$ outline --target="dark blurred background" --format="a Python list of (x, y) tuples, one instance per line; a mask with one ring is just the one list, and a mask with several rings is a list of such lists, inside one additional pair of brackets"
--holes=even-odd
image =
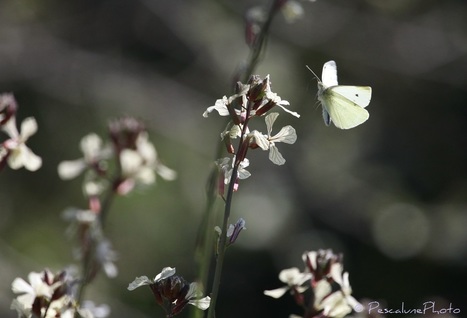
[[(463, 0), (378, 0), (356, 1), (320, 0), (302, 3), (305, 17), (291, 25), (280, 15), (274, 20), (267, 50), (257, 72), (261, 77), (270, 74), (274, 91), (302, 115), (299, 120), (282, 112), (277, 126), (290, 124), (297, 129), (298, 139), (295, 145), (277, 145), (288, 162), (283, 166), (274, 166), (260, 150), (250, 153), (252, 177), (242, 182), (234, 199), (232, 221), (244, 217), (247, 229), (227, 254), (217, 317), (288, 317), (289, 313), (301, 314), (288, 296), (276, 301), (263, 295), (261, 291), (281, 286), (276, 274), (285, 267), (302, 266), (301, 255), (304, 251), (327, 247), (342, 253), (356, 299), (375, 299), (390, 308), (419, 307), (426, 301), (436, 301), (438, 308), (460, 307), (460, 317), (467, 317), (467, 60), (467, 3)], [(129, 292), (126, 287), (137, 275), (155, 276), (164, 266), (174, 266), (187, 280), (194, 280), (194, 241), (205, 203), (204, 188), (225, 121), (214, 114), (207, 119), (201, 116), (206, 108), (231, 91), (233, 74), (249, 54), (244, 39), (244, 14), (250, 7), (267, 3), (258, 1), (56, 0), (3, 0), (0, 4), (0, 92), (13, 92), (20, 106), (18, 117), (35, 116), (40, 130), (27, 143), (43, 160), (43, 167), (37, 172), (3, 170), (0, 182), (0, 317), (17, 317), (9, 308), (13, 295), (10, 287), (13, 279), (47, 267), (56, 272), (72, 262), (71, 242), (64, 239), (66, 225), (59, 215), (68, 206), (86, 207), (81, 194), (81, 179), (61, 182), (55, 169), (61, 160), (80, 158), (79, 140), (90, 131), (104, 135), (108, 119), (129, 114), (145, 120), (162, 161), (180, 174), (174, 183), (158, 179), (156, 186), (115, 201), (106, 231), (119, 255), (119, 276), (111, 280), (102, 275), (86, 295), (97, 303), (108, 303), (112, 308), (111, 317), (164, 317), (148, 289)], [(316, 99), (316, 81), (304, 65), (308, 65), (320, 76), (323, 63), (332, 59), (337, 61), (340, 84), (371, 85), (373, 89), (369, 122), (349, 131), (324, 126)]]

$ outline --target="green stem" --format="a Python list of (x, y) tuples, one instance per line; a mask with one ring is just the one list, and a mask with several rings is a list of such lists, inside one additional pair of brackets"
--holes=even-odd
[[(92, 236), (89, 240), (89, 249), (85, 255), (82, 262), (83, 270), (83, 274), (82, 281), (79, 287), (76, 297), (77, 304), (80, 305), (84, 296), (84, 292), (87, 286), (90, 282), (89, 280), (91, 273), (94, 261), (94, 257), (96, 248), (96, 242)], [(97, 225), (102, 231), (105, 224), (106, 215), (107, 216), (112, 202), (115, 197), (115, 191), (112, 186), (108, 191), (103, 199)], [(76, 310), (75, 314), (75, 318), (79, 318), (80, 316)], [(93, 234), (88, 232), (91, 236)], [(92, 232), (92, 229), (88, 230)]]
[(268, 33), (273, 19), (279, 8), (279, 2), (284, 0), (273, 0), (269, 9), (266, 20), (261, 27), (260, 32), (251, 50), (245, 71), (243, 79), (243, 83), (247, 82), (249, 78), (254, 71), (258, 64), (266, 42)]
[[(225, 255), (225, 249), (227, 237), (227, 230), (231, 209), (232, 199), (240, 161), (233, 166), (232, 175), (230, 181), (225, 202), (225, 207), (221, 233), (219, 238), (218, 253), (216, 261), (215, 270), (212, 287), (211, 296), (211, 301), (208, 313), (207, 318), (214, 318), (219, 291), (222, 271)], [(243, 83), (247, 82), (259, 62), (273, 18), (278, 11), (280, 0), (272, 0), (266, 20), (263, 24), (256, 40), (250, 52), (242, 81)], [(239, 144), (238, 150), (242, 144), (244, 138), (245, 130), (247, 124), (245, 121)], [(211, 248), (211, 241), (207, 241), (205, 245), (206, 248)], [(209, 254), (205, 248), (205, 254)], [(212, 208), (212, 201), (209, 207)], [(209, 227), (206, 231), (210, 231)]]
[(215, 309), (219, 292), (220, 283), (225, 253), (225, 249), (227, 236), (227, 228), (231, 210), (231, 205), (234, 187), (236, 181), (238, 168), (238, 163), (233, 168), (231, 180), (230, 181), (226, 199), (225, 204), (224, 216), (222, 226), (222, 230), (219, 241), (217, 259), (213, 281), (213, 286), (211, 294), (211, 301), (208, 313), (208, 318), (214, 318), (215, 314)]

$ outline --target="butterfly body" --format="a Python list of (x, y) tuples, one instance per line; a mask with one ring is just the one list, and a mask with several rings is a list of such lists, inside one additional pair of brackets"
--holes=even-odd
[(328, 127), (332, 121), (336, 127), (343, 129), (349, 129), (357, 126), (366, 121), (369, 117), (369, 113), (365, 108), (370, 104), (372, 89), (368, 86), (360, 86), (338, 85), (336, 63), (333, 61), (328, 61), (323, 65), (322, 79), (318, 81), (318, 98), (323, 108), (323, 119)]

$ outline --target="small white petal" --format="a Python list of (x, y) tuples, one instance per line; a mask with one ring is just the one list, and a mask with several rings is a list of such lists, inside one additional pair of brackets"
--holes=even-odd
[(271, 139), (275, 142), (283, 142), (289, 144), (294, 144), (297, 139), (296, 130), (291, 126), (289, 125), (282, 128), (279, 133), (278, 133), (274, 136)]
[(33, 293), (34, 291), (31, 285), (26, 282), (23, 278), (15, 278), (15, 279), (12, 283), (12, 291), (15, 293)]
[(8, 164), (12, 170), (13, 169), (16, 170), (21, 168), (22, 166), (23, 168), (23, 163), (24, 159), (23, 154), (18, 148), (13, 150), (12, 150), (9, 157), (8, 158)]
[(324, 308), (324, 314), (329, 317), (333, 317), (340, 318), (345, 316), (351, 312), (352, 308), (347, 302), (342, 292), (340, 291), (336, 291), (325, 298), (322, 303), (322, 308)]
[(98, 135), (94, 133), (90, 133), (82, 138), (80, 142), (80, 147), (82, 152), (83, 152), (85, 160), (90, 161), (92, 160), (98, 155), (102, 148), (103, 143), (101, 139)]
[(220, 116), (228, 116), (229, 114), (226, 104), (228, 101), (225, 95), (223, 98), (224, 99), (220, 99), (216, 100), (215, 105), (213, 106), (208, 107), (206, 111), (203, 113), (203, 117), (208, 117), (208, 114), (215, 110), (219, 113)]
[(157, 158), (157, 154), (156, 150), (154, 146), (148, 139), (148, 134), (146, 133), (140, 133), (136, 142), (137, 146), (137, 150), (144, 160), (146, 164), (150, 165), (156, 162)]
[(315, 251), (311, 251), (313, 252), (306, 252), (302, 254), (302, 256), (303, 262), (307, 263), (308, 258), (311, 264), (312, 269), (316, 270), (317, 268), (317, 264), (316, 260), (317, 256), (317, 252)]
[(282, 106), (285, 105), (289, 105), (289, 103), (283, 103), (287, 101), (283, 101), (279, 104), (276, 105), (280, 107), (283, 109), (283, 110), (292, 115), (298, 118), (301, 116), (296, 112), (291, 111), (288, 109)]
[(18, 314), (18, 317), (29, 317), (31, 314), (32, 302), (34, 301), (33, 297), (32, 299), (25, 302), (22, 302), (17, 299), (14, 299), (11, 304), (9, 309), (16, 310)]
[(324, 306), (322, 303), (323, 299), (331, 293), (332, 289), (331, 285), (325, 279), (321, 279), (323, 280), (318, 281), (315, 286), (314, 288), (315, 300), (315, 307), (320, 310), (324, 308)]
[(156, 166), (156, 173), (161, 176), (164, 180), (171, 181), (176, 179), (177, 177), (177, 172), (171, 169), (160, 163), (159, 162)]
[(13, 139), (17, 139), (19, 137), (19, 133), (16, 126), (16, 120), (14, 116), (13, 116), (0, 128), (4, 131)]
[(333, 263), (331, 266), (330, 271), (330, 275), (333, 280), (341, 286), (343, 286), (342, 276), (343, 268), (342, 264), (340, 263)]
[(164, 279), (168, 277), (172, 276), (175, 274), (176, 270), (175, 268), (167, 267), (166, 267), (162, 269), (161, 273), (160, 273), (154, 278), (154, 282), (158, 281), (159, 280)]
[(59, 177), (63, 180), (67, 180), (72, 179), (76, 177), (83, 172), (86, 167), (86, 165), (83, 159), (76, 159), (78, 160), (74, 160), (64, 161), (60, 162), (57, 169), (58, 169), (58, 173)]
[(131, 291), (135, 289), (144, 285), (149, 285), (153, 283), (147, 276), (139, 276), (141, 277), (137, 277), (132, 283), (130, 283), (127, 289)]
[(118, 269), (115, 265), (114, 263), (110, 262), (106, 262), (102, 264), (103, 266), (104, 271), (107, 276), (107, 277), (112, 278), (116, 277), (118, 274)]
[(190, 299), (189, 304), (193, 305), (202, 310), (205, 310), (209, 308), (211, 299), (209, 296), (206, 296), (206, 297), (196, 300), (191, 300)]
[(234, 225), (230, 224), (228, 230), (227, 228), (227, 233), (226, 235), (228, 238), (231, 237), (234, 231), (235, 227)]
[(290, 288), (286, 287), (282, 287), (272, 290), (265, 290), (263, 293), (267, 296), (269, 296), (277, 299), (278, 298), (282, 297), (288, 290)]
[(278, 149), (275, 145), (271, 145), (270, 148), (269, 154), (269, 158), (274, 164), (279, 165), (283, 165), (286, 161), (281, 154)]
[(268, 135), (270, 136), (271, 134), (273, 125), (275, 121), (279, 115), (279, 113), (274, 112), (269, 114), (265, 117), (266, 126), (267, 126)]
[(258, 131), (257, 132), (256, 130), (251, 133), (252, 134), (256, 144), (263, 150), (268, 150), (269, 148), (269, 144), (270, 144), (268, 139), (267, 136), (264, 135)]
[(21, 125), (21, 138), (25, 141), (31, 136), (37, 132), (37, 128), (38, 128), (36, 120), (32, 117), (27, 117), (29, 118), (24, 119)]
[(238, 172), (238, 178), (242, 180), (247, 178), (251, 176), (251, 173), (248, 171), (244, 169), (239, 169)]
[(25, 147), (22, 149), (23, 153), (23, 157), (24, 161), (23, 163), (25, 168), (30, 171), (35, 171), (39, 169), (42, 165), (42, 159), (31, 151), (29, 148), (23, 145)]
[(154, 170), (152, 168), (148, 167), (141, 167), (136, 176), (137, 181), (144, 185), (149, 185), (154, 183), (156, 179)]
[(136, 151), (128, 149), (124, 149), (120, 154), (120, 162), (122, 169), (123, 174), (126, 176), (131, 175), (138, 171), (138, 170), (141, 166), (143, 164), (143, 160), (141, 156)]
[(293, 267), (291, 268), (290, 268), (282, 270), (281, 271), (279, 274), (279, 279), (280, 281), (289, 285), (295, 281), (297, 276), (298, 277), (300, 276), (300, 272), (298, 268), (294, 267)]

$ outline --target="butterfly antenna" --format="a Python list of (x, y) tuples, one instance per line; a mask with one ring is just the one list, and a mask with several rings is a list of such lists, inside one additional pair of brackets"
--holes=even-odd
[(315, 77), (320, 83), (321, 81), (319, 78), (314, 72), (307, 64), (306, 67)]

